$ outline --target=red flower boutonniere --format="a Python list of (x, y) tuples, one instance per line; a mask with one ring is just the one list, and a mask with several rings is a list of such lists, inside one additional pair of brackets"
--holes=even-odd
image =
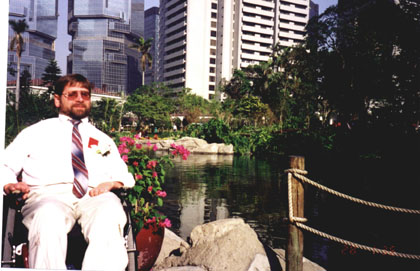
[(91, 137), (89, 139), (88, 148), (91, 148), (93, 145), (98, 146), (99, 141)]

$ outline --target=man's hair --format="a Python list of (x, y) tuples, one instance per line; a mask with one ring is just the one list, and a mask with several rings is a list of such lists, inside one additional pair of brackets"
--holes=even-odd
[(92, 85), (83, 75), (79, 74), (68, 74), (70, 75), (61, 76), (63, 77), (59, 78), (55, 84), (54, 89), (55, 94), (60, 95), (61, 95), (63, 91), (66, 86), (73, 86), (78, 85), (81, 87), (88, 89), (90, 94), (92, 87)]

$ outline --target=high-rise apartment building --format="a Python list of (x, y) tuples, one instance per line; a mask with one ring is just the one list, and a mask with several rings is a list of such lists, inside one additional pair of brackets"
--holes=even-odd
[(146, 26), (144, 30), (144, 39), (147, 40), (150, 38), (153, 39), (151, 48), (149, 52), (152, 57), (152, 64), (151, 68), (147, 67), (145, 73), (145, 84), (147, 85), (153, 82), (157, 82), (157, 74), (158, 58), (159, 32), (159, 7), (152, 7), (145, 11), (144, 24)]
[(141, 77), (139, 61), (139, 53), (130, 47), (141, 34), (143, 36), (144, 0), (68, 0), (68, 33), (72, 36), (72, 40), (69, 44), (69, 49), (71, 52), (67, 59), (69, 73), (79, 73), (87, 77), (95, 86), (107, 93), (119, 93), (124, 92), (128, 93), (134, 90), (141, 85)]
[[(54, 43), (57, 36), (58, 0), (13, 0), (9, 2), (9, 20), (14, 20), (16, 21), (25, 19), (29, 27), (27, 31), (23, 34), (24, 40), (24, 48), (21, 59), (21, 72), (27, 70), (31, 75), (32, 79), (41, 79), (43, 73), (48, 65), (49, 60), (55, 58), (55, 52)], [(17, 60), (16, 52), (8, 50), (8, 65), (16, 70)], [(15, 33), (9, 25), (8, 37), (9, 44)], [(17, 76), (8, 75), (8, 80), (15, 80)]]
[(158, 80), (174, 88), (190, 88), (193, 93), (205, 98), (220, 97), (216, 91), (220, 82), (230, 79), (234, 69), (239, 69), (254, 64), (268, 60), (274, 45), (293, 46), (303, 42), (305, 37), (305, 27), (309, 19), (310, 0), (203, 0), (199, 1), (189, 0), (160, 0), (160, 27)]

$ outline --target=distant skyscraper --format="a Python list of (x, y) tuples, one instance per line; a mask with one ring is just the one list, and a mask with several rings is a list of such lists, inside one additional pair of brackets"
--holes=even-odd
[(310, 10), (309, 17), (310, 19), (315, 16), (319, 16), (319, 5), (315, 3), (312, 1), (310, 1)]
[(269, 60), (274, 45), (279, 44), (283, 46), (294, 46), (303, 42), (306, 34), (305, 27), (309, 19), (310, 0), (202, 0), (198, 1), (188, 0), (179, 1), (167, 0), (160, 0), (160, 27), (158, 80), (165, 83), (170, 87), (178, 89), (183, 87), (191, 89), (193, 93), (206, 98), (220, 98), (217, 88), (223, 80), (230, 80), (234, 69), (240, 69), (251, 64), (256, 64)]
[(97, 87), (108, 93), (112, 93), (131, 92), (141, 85), (141, 77), (139, 63), (139, 53), (135, 50), (131, 49), (130, 46), (142, 34), (143, 28), (142, 22), (144, 6), (144, 0), (68, 0), (68, 32), (72, 36), (72, 40), (69, 45), (71, 54), (67, 57), (69, 73), (80, 73), (87, 77)]
[[(22, 53), (21, 64), (21, 72), (25, 70), (29, 71), (33, 79), (41, 79), (43, 73), (48, 64), (49, 60), (55, 58), (55, 53), (54, 42), (57, 37), (58, 0), (13, 0), (9, 2), (9, 20), (20, 20), (25, 19), (29, 29), (24, 34), (24, 49)], [(8, 64), (16, 70), (17, 58), (15, 51), (8, 51)], [(15, 33), (9, 25), (9, 45), (11, 39)], [(14, 80), (17, 78), (8, 74), (8, 80)]]
[(145, 73), (145, 84), (149, 84), (157, 81), (157, 74), (158, 58), (159, 32), (159, 7), (152, 7), (145, 11), (144, 23), (145, 27), (144, 32), (144, 40), (151, 38), (153, 39), (152, 46), (150, 50), (150, 53), (153, 59), (152, 64), (151, 70), (148, 66)]

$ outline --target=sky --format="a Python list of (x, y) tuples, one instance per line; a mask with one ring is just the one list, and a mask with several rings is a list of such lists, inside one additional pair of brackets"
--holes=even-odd
[[(56, 59), (59, 66), (62, 72), (62, 74), (66, 74), (67, 70), (66, 64), (67, 60), (66, 59), (69, 54), (68, 45), (71, 40), (71, 36), (67, 34), (67, 0), (58, 0), (59, 4), (58, 10), (59, 8), (58, 27), (58, 36), (56, 40)], [(321, 13), (327, 8), (332, 5), (337, 4), (337, 0), (313, 0), (313, 2), (319, 5), (319, 12)], [(145, 0), (145, 10), (151, 7), (155, 6), (159, 6), (159, 0)]]

